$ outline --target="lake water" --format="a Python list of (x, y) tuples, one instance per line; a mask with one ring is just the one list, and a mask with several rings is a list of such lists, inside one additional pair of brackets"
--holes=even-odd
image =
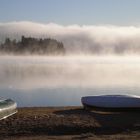
[(42, 106), (70, 106), (81, 105), (80, 100), (82, 96), (91, 95), (114, 94), (129, 94), (140, 95), (140, 57), (136, 56), (68, 56), (56, 57), (34, 56), (0, 56), (0, 98), (10, 98), (16, 101), (19, 107)]

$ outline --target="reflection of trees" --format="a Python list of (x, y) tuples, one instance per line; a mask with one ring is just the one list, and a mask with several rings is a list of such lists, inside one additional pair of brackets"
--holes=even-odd
[(6, 38), (4, 43), (0, 45), (0, 50), (1, 52), (10, 53), (15, 53), (19, 54), (23, 53), (40, 54), (64, 54), (65, 52), (65, 50), (62, 42), (58, 42), (57, 40), (48, 38), (46, 39), (40, 39), (29, 37), (22, 36), (21, 39), (21, 41), (16, 42), (16, 40), (10, 40), (10, 38)]

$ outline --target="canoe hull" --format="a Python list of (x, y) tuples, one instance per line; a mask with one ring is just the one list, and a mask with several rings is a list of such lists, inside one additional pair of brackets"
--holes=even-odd
[(128, 111), (140, 112), (140, 97), (130, 96), (125, 96), (121, 95), (121, 96), (116, 95), (118, 96), (113, 95), (109, 96), (104, 95), (100, 96), (92, 96), (82, 97), (81, 101), (85, 109), (92, 110), (101, 111), (122, 112), (130, 112)]
[(16, 113), (17, 113), (17, 105), (13, 100), (9, 99), (5, 100), (1, 100), (0, 103), (0, 120), (4, 119)]

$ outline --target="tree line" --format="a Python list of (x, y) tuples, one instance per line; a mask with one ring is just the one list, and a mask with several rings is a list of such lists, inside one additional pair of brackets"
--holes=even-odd
[(66, 53), (65, 52), (65, 49), (63, 43), (58, 41), (54, 39), (47, 38), (43, 39), (41, 38), (37, 39), (39, 38), (28, 37), (22, 36), (20, 41), (12, 40), (10, 38), (6, 38), (4, 42), (5, 43), (0, 44), (0, 52), (5, 53), (22, 54), (27, 54), (25, 53), (34, 54), (46, 54), (44, 55), (48, 54), (49, 55), (53, 54), (57, 55)]

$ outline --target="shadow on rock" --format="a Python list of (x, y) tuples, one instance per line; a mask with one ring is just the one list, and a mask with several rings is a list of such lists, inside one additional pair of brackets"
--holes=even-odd
[[(64, 117), (69, 117), (74, 118), (75, 115), (75, 119), (79, 118), (79, 123), (80, 121), (82, 125), (81, 126), (82, 129), (86, 129), (88, 133), (89, 132), (93, 132), (97, 134), (112, 134), (129, 131), (139, 131), (140, 129), (140, 112), (109, 112), (93, 111), (85, 110), (81, 108), (77, 109), (74, 109), (62, 110), (54, 112), (55, 114), (60, 115), (64, 115)], [(77, 120), (77, 125), (79, 124)]]

